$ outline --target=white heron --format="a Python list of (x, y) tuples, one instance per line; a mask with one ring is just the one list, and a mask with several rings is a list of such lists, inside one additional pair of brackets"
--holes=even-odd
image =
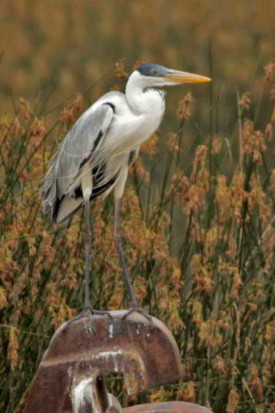
[(192, 83), (209, 82), (210, 78), (190, 73), (170, 69), (160, 65), (148, 63), (140, 66), (132, 73), (127, 82), (125, 94), (118, 92), (110, 92), (105, 94), (83, 113), (66, 136), (54, 158), (45, 179), (43, 187), (43, 201), (44, 211), (50, 214), (54, 223), (63, 223), (84, 205), (85, 211), (85, 293), (84, 310), (88, 309), (93, 313), (98, 313), (91, 307), (89, 286), (90, 278), (90, 263), (91, 235), (89, 214), (90, 210), (90, 201), (99, 196), (105, 197), (114, 189), (114, 241), (119, 256), (123, 274), (130, 300), (130, 311), (136, 310), (140, 312), (131, 283), (121, 242), (120, 219), (121, 200), (124, 190), (129, 168), (138, 156), (140, 145), (152, 135), (160, 125), (165, 109), (165, 93), (158, 87), (178, 85), (184, 83)]

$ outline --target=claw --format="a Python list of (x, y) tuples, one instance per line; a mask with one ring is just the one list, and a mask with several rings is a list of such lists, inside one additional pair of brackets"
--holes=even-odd
[(149, 321), (150, 325), (154, 324), (153, 323), (153, 321), (152, 316), (151, 316), (143, 309), (137, 306), (131, 306), (131, 307), (122, 318), (122, 319), (126, 319), (129, 315), (135, 312), (136, 312), (142, 315)]
[(91, 313), (94, 315), (105, 315), (111, 320), (109, 321), (114, 321), (114, 320), (112, 316), (109, 311), (105, 310), (107, 311), (101, 310), (96, 310), (92, 309)]
[(93, 317), (95, 315), (105, 315), (110, 319), (108, 320), (113, 321), (113, 318), (109, 311), (94, 310), (91, 305), (86, 305), (80, 313), (67, 322), (67, 327), (74, 322), (78, 320), (88, 316), (89, 319), (92, 323), (92, 329), (95, 334), (97, 333), (96, 326)]

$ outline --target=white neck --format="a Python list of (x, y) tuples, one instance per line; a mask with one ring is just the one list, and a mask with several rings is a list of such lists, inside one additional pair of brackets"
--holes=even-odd
[(131, 109), (136, 113), (141, 114), (152, 110), (152, 105), (156, 99), (155, 103), (159, 103), (159, 101), (162, 101), (162, 97), (160, 95), (157, 91), (153, 91), (152, 94), (147, 92), (145, 94), (144, 89), (145, 89), (151, 86), (156, 86), (152, 84), (150, 86), (146, 77), (141, 75), (138, 71), (134, 71), (131, 76), (130, 76), (126, 85), (126, 90), (125, 92), (127, 101)]

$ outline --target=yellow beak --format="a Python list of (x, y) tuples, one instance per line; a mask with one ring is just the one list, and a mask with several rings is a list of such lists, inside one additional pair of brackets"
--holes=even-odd
[(167, 79), (172, 82), (181, 83), (198, 83), (207, 82), (211, 81), (211, 78), (191, 73), (179, 71), (172, 71), (164, 77)]

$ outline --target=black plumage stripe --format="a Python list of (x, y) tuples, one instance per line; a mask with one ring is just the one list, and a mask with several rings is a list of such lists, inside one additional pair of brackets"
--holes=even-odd
[(114, 104), (110, 102), (107, 102), (103, 104), (108, 105), (109, 105), (112, 109), (115, 114), (115, 105)]
[(116, 180), (117, 176), (118, 175), (114, 175), (109, 181), (102, 185), (98, 187), (93, 189), (90, 199), (91, 200), (102, 194), (114, 184)]
[[(116, 180), (117, 176), (118, 175), (114, 175), (109, 181), (102, 185), (95, 188), (94, 187), (90, 198), (90, 200), (94, 199), (98, 196), (102, 194), (114, 184)], [(81, 198), (83, 198), (83, 195), (81, 186), (80, 186), (75, 189), (75, 197), (76, 199)], [(55, 215), (56, 218), (58, 212), (58, 208), (57, 207), (57, 212)], [(61, 201), (59, 201), (59, 205), (58, 206), (60, 205)]]
[(60, 200), (57, 196), (56, 198), (53, 209), (52, 218), (54, 222), (56, 222), (58, 213), (59, 212), (59, 208), (63, 199), (64, 199), (64, 195), (63, 195)]
[(89, 155), (86, 157), (81, 161), (79, 169), (81, 169), (87, 162), (91, 157), (93, 153), (97, 147), (103, 135), (103, 133), (101, 129), (99, 133), (98, 134), (98, 135), (95, 140), (93, 147)]
[[(118, 173), (116, 174), (103, 184), (100, 183), (105, 180), (104, 179), (106, 168), (106, 164), (102, 164), (99, 168), (99, 166), (94, 167), (91, 172), (92, 173), (93, 181), (93, 188), (92, 193), (90, 199), (91, 200), (102, 194), (112, 186), (115, 182), (118, 175)], [(81, 186), (78, 186), (75, 190), (75, 197), (76, 199), (81, 198), (83, 198), (83, 195)]]

